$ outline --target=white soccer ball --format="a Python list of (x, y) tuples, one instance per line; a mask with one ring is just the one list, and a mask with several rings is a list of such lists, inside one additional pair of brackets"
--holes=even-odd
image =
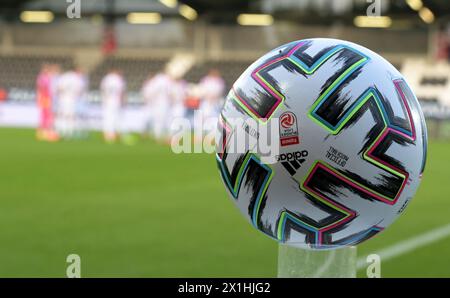
[[(383, 230), (401, 214), (416, 192), (425, 166), (427, 147), (426, 125), (419, 103), (403, 77), (392, 65), (379, 55), (357, 44), (333, 39), (308, 39), (290, 43), (273, 50), (256, 61), (240, 76), (229, 93), (220, 116), (216, 139), (217, 149), (217, 164), (228, 193), (243, 215), (259, 230), (278, 241), (305, 248), (333, 248), (360, 243)], [(270, 134), (273, 150), (268, 153), (262, 151), (258, 143), (262, 135), (261, 130), (276, 127), (275, 133)], [(241, 146), (230, 145), (236, 143), (245, 144)]]

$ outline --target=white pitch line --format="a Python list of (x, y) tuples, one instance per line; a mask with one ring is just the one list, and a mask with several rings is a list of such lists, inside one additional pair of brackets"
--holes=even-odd
[[(436, 242), (449, 236), (450, 234), (450, 224), (445, 225), (447, 226), (440, 227), (429, 231), (425, 233), (403, 241), (388, 247), (374, 253), (379, 255), (382, 262), (396, 257), (412, 251), (416, 249), (430, 244)], [(357, 263), (357, 268), (360, 269), (368, 266), (368, 263), (366, 261), (367, 256), (358, 258)]]

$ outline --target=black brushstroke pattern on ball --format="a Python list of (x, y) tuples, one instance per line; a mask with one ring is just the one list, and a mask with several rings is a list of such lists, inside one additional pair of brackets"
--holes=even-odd
[[(279, 67), (284, 67), (288, 71), (297, 73), (306, 76), (300, 69), (289, 60), (283, 59), (272, 64), (266, 67), (259, 72), (259, 75), (271, 86), (280, 94), (282, 94), (280, 83), (277, 79), (270, 74), (271, 71)], [(277, 102), (279, 100), (268, 92), (264, 91), (265, 95), (272, 98), (265, 106), (261, 106), (261, 102), (253, 103), (248, 100), (248, 95), (241, 96), (254, 110), (258, 112), (258, 114), (264, 117), (268, 117), (269, 112)], [(252, 92), (256, 92), (259, 93), (260, 91), (256, 90)], [(237, 93), (240, 95), (242, 93)], [(258, 97), (257, 98), (261, 97), (261, 95)]]
[(281, 63), (284, 68), (289, 72), (295, 74), (302, 75), (303, 77), (307, 77), (308, 75), (304, 72), (295, 64), (292, 61), (288, 60), (282, 60)]
[(343, 64), (340, 69), (333, 74), (325, 83), (321, 88), (321, 94), (323, 94), (337, 79), (340, 76), (348, 69), (354, 64), (360, 60), (364, 57), (357, 53), (348, 49), (345, 48), (341, 50), (331, 58), (330, 58), (332, 62), (337, 63), (343, 62)]
[(413, 143), (412, 141), (398, 134), (391, 132), (389, 132), (385, 137), (372, 152), (372, 155), (405, 172), (406, 172), (405, 166), (398, 160), (386, 154), (387, 150), (391, 147), (394, 142), (402, 146), (407, 146)]
[(374, 120), (375, 124), (369, 131), (366, 135), (364, 143), (362, 147), (359, 151), (359, 153), (362, 157), (363, 152), (366, 152), (383, 130), (385, 126), (383, 120), (382, 115), (379, 111), (378, 107), (375, 100), (372, 96), (352, 117), (344, 126), (341, 130), (345, 130), (350, 128), (357, 124), (364, 114), (369, 110)]
[(338, 240), (333, 241), (331, 236), (332, 235), (328, 234), (323, 239), (324, 244), (333, 245), (355, 245), (369, 239), (374, 236), (380, 232), (380, 230), (374, 230), (371, 228), (350, 235)]
[(312, 45), (312, 41), (305, 41), (303, 45), (296, 50), (293, 55), (296, 57), (306, 65), (309, 67), (307, 68), (309, 68), (327, 53), (332, 50), (336, 46), (329, 46), (324, 48), (312, 57), (309, 55), (305, 53)]
[[(257, 162), (253, 159), (250, 159), (249, 163), (246, 170), (244, 174), (245, 175), (243, 183), (246, 191), (251, 192), (251, 196), (250, 201), (248, 208), (248, 213), (250, 217), (252, 217), (255, 206), (259, 193), (264, 186), (264, 182), (266, 178), (269, 174), (268, 170), (263, 167)], [(265, 201), (262, 199), (260, 207), (260, 214), (261, 216), (261, 211), (265, 205)]]
[(277, 62), (276, 62), (267, 67), (263, 69), (259, 72), (260, 76), (264, 78), (270, 86), (271, 86), (280, 93), (281, 93), (281, 90), (280, 85), (277, 79), (271, 75), (270, 76), (270, 71), (271, 71), (279, 67), (284, 65), (284, 60), (282, 60)]
[(274, 231), (270, 221), (266, 219), (264, 222), (262, 220), (267, 200), (268, 199), (267, 194), (265, 194), (260, 204), (260, 209), (259, 216), (257, 220), (257, 227), (263, 232), (269, 236), (274, 238), (278, 238)]
[[(305, 235), (305, 243), (308, 244), (314, 244), (316, 243), (315, 234), (314, 232), (300, 225), (299, 225), (288, 218), (286, 218), (286, 219), (284, 231), (284, 239), (285, 241), (289, 241), (291, 237), (291, 231), (293, 230), (297, 232)], [(288, 214), (293, 217), (297, 216), (291, 212), (287, 210), (283, 210)], [(280, 223), (281, 217), (280, 216), (277, 223), (277, 227)]]
[[(384, 124), (382, 116), (377, 106), (375, 98), (372, 96), (352, 117), (341, 130), (347, 129), (358, 123), (359, 119), (363, 116), (365, 112), (370, 111), (375, 121), (375, 124), (367, 134), (365, 138), (365, 141), (361, 149), (359, 150), (360, 158), (364, 159), (363, 155), (375, 141), (383, 130), (384, 128)], [(380, 174), (376, 179), (379, 183), (373, 183), (357, 174), (347, 170), (341, 172), (349, 175), (349, 177), (361, 184), (381, 194), (393, 199), (400, 189), (403, 183), (403, 179), (388, 172), (382, 168), (377, 166), (382, 170), (384, 174)], [(392, 161), (394, 165), (399, 166), (400, 169), (404, 169), (404, 166), (397, 160), (391, 157), (386, 162)], [(409, 141), (403, 137), (400, 137), (401, 143)], [(380, 152), (384, 152), (380, 148)], [(392, 182), (392, 186), (388, 184)], [(386, 154), (384, 156), (389, 157)]]
[(229, 102), (230, 100), (232, 104), (238, 111), (239, 112), (244, 115), (247, 115), (247, 112), (234, 100), (229, 99)]
[[(266, 117), (278, 100), (267, 92), (262, 92), (258, 90), (254, 90), (253, 92), (258, 94), (258, 96), (254, 96), (254, 102), (250, 101), (248, 95), (241, 91), (237, 92), (243, 100), (262, 116)], [(293, 72), (301, 74), (306, 77), (306, 74), (293, 63), (289, 60), (284, 59), (274, 63), (266, 68), (262, 69), (259, 73), (277, 92), (281, 94), (280, 84), (269, 72), (278, 67), (282, 66), (290, 72)], [(344, 60), (344, 65), (331, 77), (336, 79), (352, 65), (364, 57), (348, 49), (343, 49), (330, 58), (333, 62), (337, 63)], [(346, 104), (346, 101), (338, 102), (337, 100), (343, 87), (342, 85), (334, 97), (330, 97), (330, 101), (324, 102), (325, 107), (321, 107), (322, 117), (323, 115), (337, 118), (341, 115)], [(304, 62), (309, 67), (313, 65), (316, 61), (322, 57), (335, 47), (329, 47), (322, 50), (312, 58), (310, 56), (302, 52), (308, 48), (312, 44), (307, 42), (304, 46), (301, 47), (293, 54)], [(357, 77), (361, 71), (357, 71), (346, 79), (346, 84), (340, 84), (345, 86)], [(272, 97), (272, 100), (267, 103), (267, 105), (263, 105), (262, 99)], [(331, 111), (327, 110), (328, 106), (333, 104), (337, 105)]]
[(276, 103), (277, 99), (267, 92), (261, 87), (260, 89), (253, 88), (252, 90), (245, 91), (241, 88), (239, 86), (236, 90), (236, 92), (241, 99), (249, 106), (255, 111), (256, 111), (259, 117), (265, 118)]
[(351, 171), (347, 170), (340, 170), (340, 172), (346, 176), (370, 189), (375, 191), (393, 200), (401, 187), (403, 182), (402, 178), (391, 174), (388, 172), (383, 173), (385, 174), (380, 174), (376, 179), (379, 183), (374, 183)]
[(233, 93), (234, 95), (233, 88), (228, 94), (224, 104), (224, 109), (223, 107), (222, 114), (224, 115), (228, 115), (226, 114), (232, 113), (232, 108), (236, 109), (237, 111), (243, 115), (247, 115), (247, 113), (234, 99), (235, 95), (234, 97)]
[(374, 201), (374, 198), (368, 194), (354, 187), (350, 184), (343, 180), (338, 178), (322, 168), (318, 168), (315, 173), (311, 180), (309, 181), (308, 186), (314, 190), (330, 200), (335, 201), (329, 197), (331, 196), (342, 198), (346, 197), (343, 191), (345, 189), (362, 198), (370, 201)]
[[(396, 127), (397, 127), (401, 128), (405, 130), (410, 134), (412, 133), (412, 129), (409, 120), (408, 114), (405, 106), (403, 102), (403, 100), (397, 92), (397, 97), (391, 97), (389, 101), (385, 95), (381, 96), (380, 97), (391, 124)], [(400, 105), (402, 110), (402, 115), (401, 117), (396, 115), (395, 114), (392, 108), (391, 101), (395, 101), (397, 102), (397, 106)]]
[[(237, 86), (236, 91), (237, 95), (261, 117), (266, 119), (269, 115), (270, 117), (269, 113), (273, 108), (278, 101), (273, 95), (266, 91), (261, 87), (261, 89), (252, 88), (253, 90), (246, 92), (241, 88)], [(282, 94), (280, 84), (277, 79), (270, 75), (270, 71), (281, 66), (285, 67), (288, 71), (292, 72), (303, 73), (293, 63), (288, 60), (283, 59), (268, 66), (261, 70), (260, 69), (259, 75), (267, 81), (269, 85), (273, 87), (278, 93)], [(260, 65), (264, 65), (264, 64), (273, 60), (279, 57), (286, 55), (296, 44), (294, 44), (290, 47), (289, 47), (277, 55), (274, 56), (261, 63)]]
[(241, 168), (244, 161), (248, 153), (244, 154), (242, 154), (239, 158), (238, 157), (233, 165), (231, 173), (230, 180), (230, 181), (233, 188), (236, 184), (240, 168)]
[(317, 221), (307, 216), (300, 213), (297, 214), (297, 218), (301, 219), (304, 222), (318, 229), (334, 223), (335, 222), (345, 217), (345, 214), (339, 211), (334, 209), (320, 201), (314, 197), (306, 193), (306, 197), (311, 204), (328, 214), (328, 216), (322, 219)]
[(344, 230), (348, 227), (350, 226), (350, 224), (357, 216), (356, 217), (352, 219), (344, 224), (339, 225), (322, 233), (322, 245), (325, 246), (331, 246), (337, 244), (333, 242), (333, 235), (338, 232)]
[[(224, 160), (227, 158), (228, 144), (227, 145), (228, 138), (226, 129), (222, 122), (223, 121), (218, 121), (217, 124), (217, 129), (219, 136), (219, 141), (217, 145), (216, 143), (216, 150), (219, 154), (220, 158)], [(221, 116), (224, 120), (225, 119), (222, 113), (221, 112), (220, 118)], [(223, 152), (219, 152), (222, 151), (223, 149)]]
[[(359, 69), (353, 73), (331, 93), (328, 97), (317, 110), (316, 114), (333, 126), (336, 126), (343, 117), (351, 108), (351, 105), (359, 98), (354, 98), (348, 93), (343, 93), (344, 88), (361, 74), (361, 69)], [(340, 71), (341, 72), (345, 72), (345, 69)]]

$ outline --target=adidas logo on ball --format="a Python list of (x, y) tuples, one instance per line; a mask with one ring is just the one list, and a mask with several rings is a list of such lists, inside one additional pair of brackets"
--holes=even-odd
[(304, 151), (289, 152), (291, 153), (281, 154), (276, 156), (276, 160), (279, 161), (285, 161), (300, 160), (308, 156), (308, 151), (306, 150), (302, 150)]
[(290, 153), (282, 154), (276, 156), (277, 161), (281, 162), (284, 168), (288, 171), (291, 176), (295, 175), (297, 171), (305, 161), (307, 159), (305, 159), (308, 155), (308, 151), (306, 150), (302, 150), (304, 151), (298, 151)]

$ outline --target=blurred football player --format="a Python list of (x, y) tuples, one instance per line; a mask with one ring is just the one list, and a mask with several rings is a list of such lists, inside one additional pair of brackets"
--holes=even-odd
[(204, 121), (204, 129), (209, 131), (215, 128), (215, 122), (216, 124), (220, 108), (221, 102), (223, 98), (225, 90), (225, 83), (220, 73), (217, 69), (211, 69), (207, 75), (203, 78), (201, 80), (199, 84), (202, 100), (200, 106), (200, 110), (202, 114)]
[(53, 141), (57, 140), (57, 136), (53, 129), (53, 113), (52, 90), (52, 79), (51, 66), (48, 64), (44, 64), (41, 69), (36, 81), (36, 89), (37, 103), (40, 115), (39, 114), (40, 118), (36, 136), (40, 140)]
[(167, 137), (168, 128), (167, 126), (170, 115), (173, 96), (174, 81), (166, 72), (162, 72), (155, 75), (151, 80), (147, 82), (143, 89), (144, 98), (147, 103), (147, 107), (151, 114), (151, 123), (153, 135), (156, 139), (161, 140)]
[(76, 103), (76, 134), (81, 138), (87, 136), (88, 106), (87, 98), (89, 86), (89, 79), (86, 73), (80, 67), (76, 68), (77, 79), (78, 83), (79, 81), (80, 93)]
[(110, 143), (116, 141), (119, 136), (119, 120), (122, 106), (124, 102), (126, 87), (126, 83), (119, 69), (111, 69), (111, 71), (102, 79), (100, 87), (102, 100), (103, 128), (103, 135), (106, 142)]
[(81, 97), (84, 91), (85, 85), (83, 78), (78, 70), (71, 70), (62, 74), (58, 80), (57, 94), (58, 98), (58, 111), (57, 128), (61, 137), (66, 138), (73, 138), (76, 130), (77, 104)]
[(144, 105), (143, 106), (143, 115), (141, 132), (143, 136), (146, 136), (150, 131), (151, 126), (152, 124), (153, 112), (152, 101), (153, 97), (153, 93), (152, 84), (153, 74), (149, 74), (146, 80), (145, 80), (141, 89), (141, 94), (143, 101)]
[[(58, 87), (59, 79), (61, 75), (61, 66), (58, 64), (50, 64), (49, 66), (50, 80), (50, 92), (51, 98), (52, 110), (54, 117), (53, 116), (54, 119), (58, 111)], [(53, 126), (55, 126), (55, 123), (53, 123)], [(55, 130), (55, 127), (52, 128)]]

